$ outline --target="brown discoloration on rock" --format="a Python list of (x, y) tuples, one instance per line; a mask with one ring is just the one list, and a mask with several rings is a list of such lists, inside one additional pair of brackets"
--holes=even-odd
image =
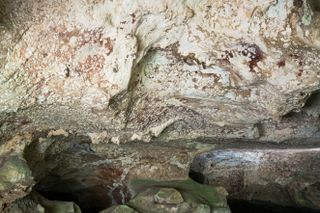
[(110, 167), (111, 168), (106, 168), (103, 166), (102, 166), (95, 171), (96, 173), (95, 177), (98, 177), (107, 181), (112, 181), (110, 182), (117, 181), (120, 179), (123, 172), (121, 169), (114, 168)]
[[(295, 42), (297, 24), (301, 23), (301, 16), (295, 16), (293, 23), (291, 16), (293, 9), (298, 15), (301, 0), (283, 6), (280, 2), (247, 0), (236, 4), (220, 0), (214, 4), (209, 0), (199, 7), (186, 2), (161, 2), (148, 6), (143, 1), (138, 4), (131, 2), (128, 11), (113, 1), (107, 2), (103, 1), (79, 2), (75, 8), (71, 1), (49, 3), (45, 2), (33, 2), (29, 0), (23, 2), (17, 14), (21, 19), (27, 16), (33, 19), (32, 25), (19, 18), (19, 32), (7, 31), (1, 42), (6, 48), (2, 48), (4, 58), (4, 80), (11, 79), (1, 89), (15, 95), (1, 96), (6, 111), (12, 107), (16, 109), (47, 104), (70, 105), (81, 108), (104, 108), (112, 96), (129, 88), (130, 93), (136, 93), (136, 101), (116, 112), (106, 109), (107, 123), (113, 122), (117, 125), (124, 125), (120, 117), (125, 114), (126, 122), (130, 121), (133, 128), (150, 125), (149, 120), (156, 122), (167, 119), (168, 113), (161, 114), (161, 119), (152, 118), (146, 119), (130, 119), (129, 111), (137, 111), (152, 107), (152, 112), (157, 111), (156, 103), (160, 103), (172, 113), (177, 114), (166, 101), (177, 94), (182, 96), (191, 94), (199, 99), (210, 99), (205, 108), (204, 100), (198, 104), (204, 106), (199, 112), (206, 119), (205, 123), (226, 122), (232, 125), (244, 124), (249, 117), (255, 123), (269, 118), (271, 114), (280, 117), (284, 111), (290, 111), (292, 107), (287, 105), (280, 111), (282, 101), (293, 94), (296, 88), (293, 82), (297, 80), (301, 83), (301, 90), (306, 89), (310, 92), (317, 89), (315, 77), (311, 80), (315, 72), (313, 64), (315, 60), (303, 61), (302, 70), (310, 75), (296, 75), (296, 79), (284, 78), (288, 74), (287, 69), (295, 58), (286, 57), (286, 67), (279, 63), (279, 59), (288, 52), (303, 54), (307, 52), (313, 54), (315, 50), (307, 49), (298, 51), (308, 38), (301, 39), (299, 44)], [(131, 110), (140, 97), (153, 96), (161, 101), (146, 103), (137, 110)], [(253, 84), (259, 95), (249, 97), (241, 95), (245, 87)], [(128, 79), (147, 69), (151, 74), (128, 83)], [(253, 102), (252, 107), (261, 113), (256, 114), (246, 109), (248, 98)], [(5, 53), (8, 44), (20, 41), (14, 44), (10, 54)], [(237, 116), (227, 113), (235, 110), (234, 100), (237, 104)], [(275, 73), (277, 66), (285, 71)], [(182, 117), (187, 121), (190, 116), (185, 113)], [(281, 17), (276, 13), (280, 8), (283, 12)], [(215, 111), (216, 108), (224, 108), (226, 111)], [(270, 93), (277, 93), (270, 101)], [(152, 26), (148, 21), (152, 16)], [(157, 57), (147, 57), (154, 53)], [(171, 100), (179, 105), (179, 100)], [(122, 115), (115, 118), (109, 115)], [(302, 37), (307, 29), (303, 28)], [(209, 118), (207, 114), (216, 115)], [(183, 106), (187, 109), (194, 106)], [(238, 91), (230, 92), (231, 88)]]
[(80, 30), (75, 28), (69, 31), (66, 27), (66, 26), (61, 25), (59, 26), (54, 26), (49, 28), (53, 34), (57, 35), (59, 40), (62, 40), (65, 44), (69, 43), (71, 37), (75, 36), (75, 37), (79, 36), (80, 32)]
[(114, 200), (116, 204), (124, 204), (128, 202), (130, 200), (131, 196), (130, 192), (127, 186), (123, 185), (118, 187), (117, 187), (113, 189), (111, 193)]
[(229, 65), (230, 63), (230, 59), (240, 56), (247, 57), (251, 60), (248, 61), (248, 65), (249, 67), (251, 72), (255, 72), (254, 69), (254, 68), (258, 66), (258, 63), (262, 61), (264, 58), (264, 54), (260, 48), (255, 44), (241, 43), (240, 46), (240, 48), (225, 50), (223, 54), (221, 56), (223, 61), (226, 61)]
[(88, 79), (91, 80), (92, 80), (93, 76), (99, 73), (103, 69), (104, 63), (105, 58), (101, 55), (89, 55), (85, 60), (85, 61), (76, 66), (75, 71), (79, 74), (85, 74)]
[(281, 60), (277, 62), (278, 68), (284, 67), (286, 64), (285, 60), (283, 60), (285, 59)]
[(254, 69), (254, 68), (258, 66), (258, 63), (262, 61), (264, 59), (264, 55), (261, 49), (255, 44), (251, 44), (249, 45), (245, 45), (246, 47), (246, 51), (245, 49), (242, 53), (245, 57), (245, 54), (249, 54), (248, 55), (250, 59), (249, 63), (249, 67), (251, 72), (255, 72)]
[(103, 31), (105, 29), (101, 28), (98, 28), (94, 30), (83, 30), (85, 31), (81, 32), (79, 42), (78, 48), (79, 48), (85, 45), (91, 44), (97, 44), (103, 47), (107, 50), (106, 55), (110, 55), (112, 53), (113, 49), (113, 42), (111, 38), (107, 37), (105, 37)]

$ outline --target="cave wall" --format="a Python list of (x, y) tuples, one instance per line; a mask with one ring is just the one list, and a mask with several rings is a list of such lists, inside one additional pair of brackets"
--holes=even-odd
[(13, 112), (30, 121), (28, 125), (23, 124), (23, 129), (42, 128), (63, 128), (97, 132), (106, 129), (109, 138), (115, 141), (129, 141), (136, 138), (148, 141), (153, 137), (161, 136), (165, 139), (208, 137), (240, 138), (280, 141), (296, 137), (310, 137), (318, 132), (318, 120), (304, 115), (298, 115), (298, 120), (282, 116), (301, 111), (308, 97), (319, 88), (319, 18), (316, 1), (296, 0), (241, 1), (237, 3), (232, 1), (158, 1), (152, 4), (148, 1), (115, 1), (77, 0), (59, 1), (5, 0), (1, 2), (0, 48), (0, 111), (4, 113)]
[[(91, 205), (86, 200), (101, 200), (103, 207), (127, 201), (130, 197), (126, 187), (130, 179), (142, 177), (161, 180), (181, 179), (186, 178), (192, 161), (191, 170), (206, 184), (222, 184), (236, 198), (270, 201), (271, 194), (280, 193), (271, 201), (278, 204), (315, 208), (319, 208), (318, 169), (319, 154), (320, 100), (320, 9), (318, 0), (245, 0), (239, 1), (217, 0), (160, 0), (151, 2), (147, 0), (50, 0), (46, 1), (24, 0), (1, 0), (0, 5), (0, 181), (0, 206), (6, 209), (8, 204), (36, 190), (50, 197), (67, 197), (83, 205)], [(209, 150), (193, 160), (194, 155)], [(263, 194), (268, 189), (271, 193)]]

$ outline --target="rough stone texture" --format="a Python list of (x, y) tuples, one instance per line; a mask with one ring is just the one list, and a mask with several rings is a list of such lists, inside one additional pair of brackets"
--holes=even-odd
[(23, 198), (18, 200), (14, 203), (10, 205), (10, 208), (6, 208), (1, 212), (8, 213), (81, 213), (81, 211), (79, 207), (75, 204), (76, 203), (63, 201), (49, 200), (45, 198), (39, 194), (35, 192), (32, 192), (31, 194)]
[[(190, 163), (195, 154), (214, 147), (217, 142), (225, 144), (220, 148), (211, 151), (211, 155), (201, 155), (199, 164), (207, 166), (194, 168), (200, 179), (205, 179), (210, 184), (222, 183), (233, 195), (235, 191), (242, 200), (251, 197), (264, 201), (272, 197), (265, 193), (251, 194), (256, 191), (265, 191), (266, 187), (279, 196), (286, 192), (283, 200), (271, 200), (287, 205), (319, 208), (319, 167), (312, 163), (319, 161), (320, 93), (320, 8), (318, 0), (244, 0), (240, 1), (220, 0), (159, 0), (151, 3), (147, 0), (50, 0), (46, 1), (24, 0), (1, 0), (0, 5), (0, 195), (1, 211), (9, 208), (15, 199), (19, 201), (33, 189), (48, 197), (74, 200), (83, 209), (99, 211), (114, 204), (121, 204), (127, 202), (131, 192), (126, 186), (132, 178), (147, 178), (161, 180), (183, 179), (187, 177)], [(279, 147), (261, 150), (257, 142), (279, 142)], [(207, 167), (211, 161), (221, 161), (225, 162), (219, 166)], [(246, 141), (252, 144), (243, 150), (236, 150)], [(233, 145), (228, 139), (235, 139)]]
[(156, 203), (163, 204), (178, 204), (183, 202), (184, 201), (182, 196), (179, 191), (175, 190), (176, 189), (172, 189), (162, 188), (164, 189), (160, 189), (154, 196), (154, 200)]
[(5, 144), (0, 145), (0, 212), (3, 206), (27, 195), (31, 191), (32, 187), (35, 183), (31, 174), (31, 171), (27, 164), (26, 160), (23, 157), (23, 150), (26, 145), (31, 142), (31, 138), (29, 134), (24, 136), (17, 136), (10, 140)]
[(319, 88), (319, 16), (318, 7), (314, 0), (247, 0), (236, 3), (224, 0), (214, 1), (158, 1), (152, 4), (145, 0), (126, 1), (90, 0), (83, 1), (75, 0), (61, 1), (5, 0), (1, 2), (0, 49), (0, 112), (18, 112), (24, 114), (25, 122), (21, 122), (25, 129), (35, 127), (45, 129), (50, 127), (61, 128), (62, 124), (77, 123), (81, 128), (73, 127), (78, 130), (102, 132), (106, 130), (109, 138), (120, 136), (119, 142), (128, 141), (134, 137), (148, 141), (163, 134), (165, 139), (207, 137), (240, 137), (279, 141), (293, 137), (304, 137), (313, 135), (318, 131), (319, 121), (314, 118), (307, 118), (302, 121), (303, 125), (297, 125), (298, 121), (294, 119), (280, 122), (281, 117), (293, 111), (300, 111), (308, 97)]
[[(3, 165), (0, 165), (0, 184), (1, 208), (6, 212), (14, 212), (16, 208), (28, 209), (29, 200), (23, 200), (12, 206), (12, 202), (27, 195), (32, 190), (38, 192), (46, 197), (49, 201), (32, 198), (45, 208), (51, 208), (51, 200), (75, 201), (84, 212), (97, 212), (113, 205), (126, 203), (131, 197), (133, 192), (129, 189), (128, 182), (134, 178), (144, 178), (170, 181), (188, 178), (189, 165), (195, 155), (212, 148), (214, 145), (204, 145), (186, 142), (164, 143), (149, 143), (137, 142), (119, 145), (102, 141), (97, 144), (92, 143), (90, 137), (72, 134), (61, 129), (47, 132), (36, 132), (31, 135), (22, 135), (3, 143), (1, 147), (1, 156), (7, 157)], [(57, 203), (54, 208), (67, 205)], [(14, 152), (14, 156), (4, 154), (7, 152)], [(16, 157), (19, 152), (21, 157)], [(36, 205), (31, 205), (36, 209)]]
[(36, 193), (33, 193), (32, 196), (34, 201), (35, 201), (41, 205), (45, 211), (45, 212), (56, 213), (81, 213), (81, 211), (78, 205), (72, 202), (58, 201), (53, 200), (49, 200), (40, 195)]
[[(128, 205), (142, 213), (186, 213), (188, 212), (203, 213), (219, 211), (227, 213), (231, 213), (226, 201), (226, 191), (220, 187), (205, 186), (189, 179), (188, 180), (172, 181), (162, 181), (164, 182), (145, 180), (135, 180), (131, 181), (131, 186), (135, 192), (139, 192), (135, 197), (128, 202)], [(171, 197), (174, 194), (184, 197), (177, 202), (176, 198)], [(160, 194), (162, 198), (166, 198), (166, 202), (160, 202), (157, 198)]]
[(31, 172), (28, 167), (25, 161), (16, 156), (11, 156), (2, 163), (0, 171), (0, 190), (1, 194), (0, 197), (1, 199), (0, 204), (8, 203), (12, 202), (17, 198), (25, 196), (30, 191), (33, 181), (31, 176)]
[(201, 154), (194, 161), (191, 167), (193, 177), (201, 182), (212, 185), (224, 186), (229, 193), (229, 198), (234, 199), (270, 202), (282, 206), (295, 206), (316, 209), (320, 209), (320, 192), (319, 188), (320, 168), (320, 148), (303, 148), (295, 147), (284, 149), (273, 147), (247, 148), (233, 148), (221, 149), (217, 148), (213, 151)]

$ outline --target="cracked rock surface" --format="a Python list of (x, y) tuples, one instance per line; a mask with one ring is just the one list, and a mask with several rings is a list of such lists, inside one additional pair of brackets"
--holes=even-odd
[[(85, 1), (73, 0), (63, 1), (3, 0), (1, 3), (0, 48), (0, 113), (14, 112), (26, 115), (26, 119), (34, 125), (23, 125), (26, 129), (36, 126), (37, 128), (60, 127), (65, 123), (70, 128), (87, 131), (99, 131), (108, 129), (110, 139), (116, 135), (121, 137), (120, 142), (136, 138), (147, 141), (162, 134), (165, 139), (208, 137), (242, 137), (254, 139), (280, 141), (293, 137), (304, 137), (316, 134), (319, 120), (312, 118), (282, 121), (282, 117), (289, 113), (301, 111), (308, 97), (319, 89), (319, 14), (316, 0), (266, 0), (256, 1), (246, 0), (239, 3), (224, 0), (214, 1), (162, 1), (152, 4), (145, 0), (125, 1)], [(279, 127), (284, 123), (285, 127)]]
[[(0, 0), (0, 212), (27, 212), (66, 211), (98, 212), (103, 211), (137, 211), (126, 206), (136, 193), (130, 189), (130, 180), (135, 179), (147, 179), (157, 181), (168, 181), (187, 180), (188, 176), (204, 184), (223, 186), (229, 193), (228, 199), (255, 200), (286, 206), (320, 209), (319, 169), (320, 109), (320, 4), (318, 0), (160, 0), (152, 2), (148, 0)], [(206, 203), (200, 202), (191, 208), (204, 212), (208, 210)], [(157, 194), (157, 190), (153, 188), (144, 193)], [(169, 185), (172, 190), (177, 189), (176, 185)]]

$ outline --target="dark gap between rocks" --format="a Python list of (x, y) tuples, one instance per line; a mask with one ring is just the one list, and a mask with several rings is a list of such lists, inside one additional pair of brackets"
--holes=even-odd
[[(111, 206), (112, 205), (110, 200), (106, 192), (103, 188), (99, 189), (95, 188), (97, 189), (86, 189), (79, 191), (67, 193), (67, 192), (62, 193), (56, 192), (55, 193), (55, 189), (50, 190), (46, 191), (36, 191), (40, 194), (46, 198), (50, 200), (69, 201), (73, 202), (79, 206), (82, 212), (83, 213), (97, 213)], [(83, 197), (87, 198), (85, 199), (87, 200), (83, 201)], [(82, 199), (78, 199), (81, 195)]]
[[(320, 211), (312, 209), (307, 208), (291, 207), (286, 207), (278, 205), (277, 205), (267, 202), (256, 201), (240, 200), (231, 199), (227, 197), (227, 201), (229, 206), (232, 213), (286, 213), (320, 213)], [(191, 179), (199, 183), (204, 184), (205, 184), (205, 176), (202, 174), (191, 169), (190, 168), (189, 176)]]
[[(318, 104), (320, 97), (320, 90), (313, 92), (308, 98), (305, 103), (305, 106), (303, 107), (309, 107), (314, 105), (318, 105)], [(320, 0), (319, 3), (320, 5)]]
[(102, 210), (106, 209), (112, 205), (119, 204), (119, 200), (117, 200), (115, 192), (122, 189), (112, 187), (113, 183), (117, 180), (119, 173), (116, 166), (111, 163), (99, 163), (103, 158), (91, 150), (89, 144), (90, 139), (80, 136), (65, 137), (57, 136), (44, 141), (34, 140), (26, 149), (24, 155), (32, 171), (35, 178), (36, 184), (33, 188), (33, 190), (49, 200), (64, 201), (71, 201), (78, 205), (83, 213), (97, 213)]
[(311, 6), (313, 10), (313, 11), (317, 12), (320, 12), (320, 1), (318, 0), (308, 0), (308, 2)]
[[(234, 197), (238, 192), (229, 192), (229, 196), (227, 198), (228, 204), (232, 213), (296, 213), (320, 213), (320, 210), (305, 207), (280, 205), (266, 201), (248, 200), (240, 200)], [(203, 153), (195, 157), (192, 162), (190, 168), (189, 173), (189, 177), (193, 180), (201, 184), (208, 184), (208, 180), (210, 183), (210, 175), (214, 177), (213, 172), (216, 172), (220, 178), (225, 178), (220, 174), (222, 170), (210, 170), (211, 174), (207, 174), (205, 169), (208, 166), (206, 161), (210, 162), (210, 157), (212, 161), (214, 155), (209, 152), (207, 153)], [(227, 170), (229, 166), (239, 160), (232, 159), (232, 155), (229, 160), (227, 155), (223, 155), (225, 159), (219, 161), (217, 157), (215, 162), (211, 161), (210, 166), (214, 169), (215, 163), (219, 164), (224, 162)], [(228, 186), (235, 185), (232, 181), (234, 181), (233, 177), (238, 174), (229, 172), (228, 174), (230, 175), (228, 180), (222, 182), (221, 186), (225, 187)], [(285, 198), (285, 200), (291, 200), (291, 197), (286, 193), (285, 189), (282, 194), (282, 198)], [(274, 197), (277, 197), (276, 191), (273, 191), (274, 194), (270, 193), (268, 195), (271, 200), (274, 195)], [(220, 150), (220, 152), (228, 152), (231, 148), (224, 150)], [(236, 183), (241, 189), (241, 183)], [(234, 149), (236, 152), (242, 149)], [(282, 149), (276, 149), (276, 151), (280, 151)], [(230, 159), (230, 164), (226, 164)], [(220, 186), (220, 184), (218, 184), (214, 186)], [(254, 170), (253, 171), (252, 175), (254, 175)], [(250, 176), (250, 174), (246, 175)]]
[(232, 213), (319, 213), (320, 211), (315, 210), (306, 208), (292, 207), (285, 207), (277, 205), (275, 205), (271, 203), (254, 201), (238, 200), (228, 199), (228, 204), (230, 208)]

